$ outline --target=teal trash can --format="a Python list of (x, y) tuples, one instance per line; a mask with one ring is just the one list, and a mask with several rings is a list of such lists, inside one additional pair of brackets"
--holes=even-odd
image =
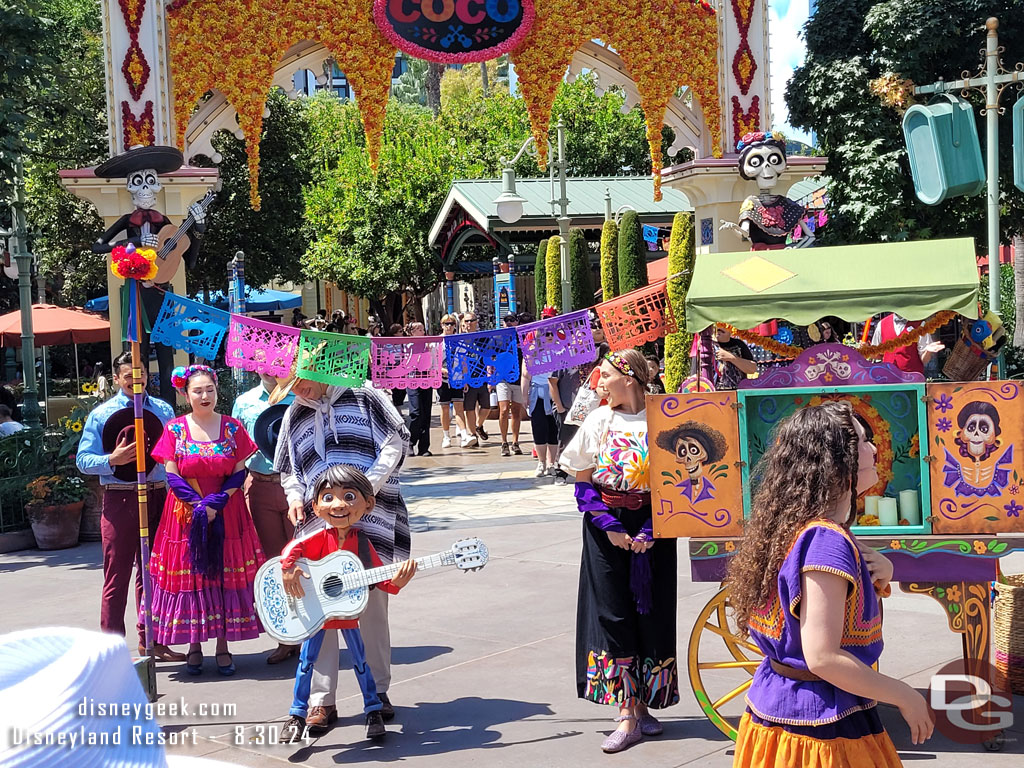
[(1024, 192), (1024, 96), (1020, 96), (1016, 102), (1012, 112), (1013, 152), (1014, 183), (1017, 188)]
[(985, 187), (985, 168), (983, 163), (973, 107), (966, 101), (950, 94), (942, 94), (927, 105), (913, 105), (905, 114), (902, 125), (907, 148), (916, 195), (926, 205), (936, 205), (951, 197), (978, 195)]

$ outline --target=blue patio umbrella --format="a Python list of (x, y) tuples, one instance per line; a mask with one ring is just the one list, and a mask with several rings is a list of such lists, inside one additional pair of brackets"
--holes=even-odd
[[(302, 299), (301, 295), (270, 289), (246, 289), (246, 312), (269, 312), (301, 307)], [(214, 307), (224, 310), (228, 310), (228, 299), (224, 292), (219, 291), (211, 294), (209, 304)], [(205, 304), (203, 295), (199, 294), (195, 300)]]

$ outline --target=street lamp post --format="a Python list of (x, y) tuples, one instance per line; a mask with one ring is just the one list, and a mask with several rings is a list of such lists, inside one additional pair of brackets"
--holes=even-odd
[[(557, 159), (552, 158), (551, 162), (558, 172), (560, 188), (560, 198), (551, 200), (552, 206), (558, 204), (560, 214), (557, 219), (560, 238), (561, 288), (562, 294), (562, 312), (567, 313), (572, 310), (569, 251), (569, 228), (571, 220), (568, 215), (567, 178), (567, 166), (563, 121), (559, 119), (556, 128)], [(514, 223), (522, 217), (525, 199), (518, 195), (515, 188), (514, 165), (519, 159), (535, 142), (531, 135), (510, 162), (501, 157), (503, 167), (502, 180), (502, 192), (494, 201), (499, 218), (506, 223)], [(556, 154), (554, 149), (549, 142), (549, 157)]]
[(23, 170), (18, 160), (15, 175), (15, 199), (12, 206), (13, 216), (14, 255), (18, 268), (19, 300), (21, 312), (22, 338), (22, 363), (24, 388), (23, 401), (23, 419), (25, 426), (31, 429), (37, 429), (41, 427), (35, 367), (35, 348), (32, 315), (32, 286), (31, 275), (33, 258), (27, 247), (27, 226), (25, 214), (25, 204)]
[[(1024, 85), (1024, 64), (1018, 62), (1012, 70), (1006, 70), (1001, 61), (997, 30), (999, 23), (997, 18), (991, 17), (986, 20), (986, 47), (983, 53), (985, 60), (974, 77), (969, 77), (969, 71), (964, 71), (960, 80), (946, 82), (941, 80), (930, 85), (915, 87), (914, 94), (922, 95), (960, 90), (965, 95), (968, 90), (976, 89), (984, 94), (985, 104), (982, 114), (986, 116), (987, 140), (986, 152), (987, 156), (987, 233), (989, 268), (989, 304), (991, 311), (997, 315), (1001, 314), (999, 250), (999, 169), (998, 146), (998, 119), (1001, 109), (999, 104), (1004, 90), (1012, 84)], [(999, 376), (1004, 376), (1004, 360), (1001, 354), (998, 360)]]

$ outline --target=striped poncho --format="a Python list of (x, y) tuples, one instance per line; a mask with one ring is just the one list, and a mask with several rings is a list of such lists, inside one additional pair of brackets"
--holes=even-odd
[[(274, 461), (274, 469), (281, 473), (286, 492), (292, 487), (301, 488), (307, 522), (296, 531), (297, 538), (310, 532), (323, 522), (312, 515), (313, 485), (316, 479), (331, 466), (343, 464), (352, 466), (366, 473), (377, 490), (375, 508), (359, 521), (358, 527), (365, 531), (382, 560), (387, 563), (408, 559), (410, 552), (409, 515), (399, 486), (399, 470), (404, 460), (404, 446), (408, 439), (408, 432), (400, 415), (381, 393), (369, 388), (329, 387), (323, 401), (311, 405), (298, 397), (289, 408), (282, 421)], [(403, 446), (398, 453), (396, 463), (382, 455), (394, 452), (396, 443)], [(376, 476), (382, 469), (388, 473), (384, 478)]]

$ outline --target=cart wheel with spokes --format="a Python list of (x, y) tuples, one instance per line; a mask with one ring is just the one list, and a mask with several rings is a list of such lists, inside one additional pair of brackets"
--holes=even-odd
[(723, 586), (701, 610), (691, 632), (688, 649), (688, 669), (691, 687), (703, 712), (722, 733), (736, 741), (739, 721), (745, 708), (744, 695), (751, 685), (754, 672), (765, 657), (759, 648), (747, 639), (742, 638), (731, 624), (731, 617), (728, 612), (729, 602), (729, 589)]

